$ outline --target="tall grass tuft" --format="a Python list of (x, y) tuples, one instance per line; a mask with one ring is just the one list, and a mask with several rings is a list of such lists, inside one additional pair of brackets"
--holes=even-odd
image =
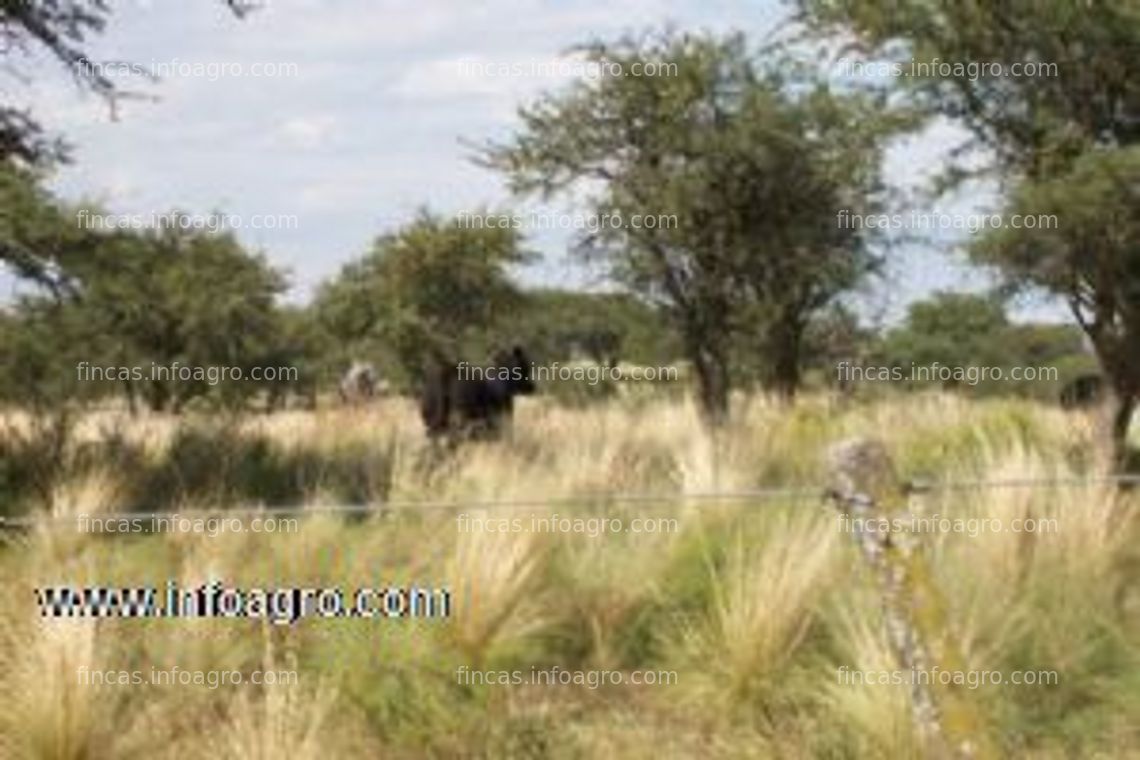
[(681, 661), (688, 664), (692, 679), (702, 685), (696, 693), (728, 706), (771, 694), (778, 686), (778, 676), (804, 642), (810, 627), (818, 618), (817, 605), (830, 586), (837, 567), (836, 532), (822, 515), (783, 511), (755, 518), (759, 528), (736, 532), (721, 564), (709, 566), (712, 582), (708, 607), (699, 617), (685, 621), (678, 645)]

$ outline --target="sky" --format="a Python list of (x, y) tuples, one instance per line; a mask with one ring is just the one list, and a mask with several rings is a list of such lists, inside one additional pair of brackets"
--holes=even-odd
[[(775, 0), (481, 0), (475, 4), (446, 0), (265, 0), (262, 8), (240, 21), (212, 0), (120, 0), (107, 31), (92, 47), (93, 62), (130, 62), (160, 75), (160, 81), (116, 73), (116, 81), (148, 97), (121, 103), (114, 115), (103, 100), (81, 91), (61, 67), (43, 59), (22, 62), (25, 77), (0, 75), (5, 97), (30, 105), (38, 118), (72, 142), (75, 161), (50, 181), (63, 198), (93, 200), (112, 213), (147, 217), (176, 208), (201, 215), (222, 210), (245, 220), (238, 238), (290, 273), (293, 300), (305, 300), (319, 282), (366, 252), (373, 238), (408, 221), (421, 207), (448, 214), (509, 206), (522, 212), (585, 212), (565, 201), (550, 208), (510, 198), (500, 177), (472, 163), (470, 143), (507, 137), (517, 125), (516, 107), (568, 84), (581, 68), (565, 52), (575, 44), (671, 24), (716, 32), (742, 30), (757, 43), (786, 20), (786, 9)], [(961, 254), (912, 246), (893, 259), (886, 278), (863, 297), (868, 313), (897, 317), (909, 302), (937, 289), (981, 289), (988, 279), (966, 266)], [(570, 233), (550, 230), (528, 235), (528, 245), (543, 257), (519, 276), (528, 284), (575, 287), (604, 287), (600, 272), (587, 270), (566, 255)], [(932, 174), (962, 133), (947, 125), (938, 125), (890, 150), (885, 175), (898, 186), (913, 186)], [(1032, 304), (1023, 313), (1050, 319), (1057, 309)], [(0, 280), (0, 292), (12, 292), (13, 280)], [(504, 75), (501, 67), (512, 66), (523, 75)], [(252, 229), (275, 220), (281, 229)]]

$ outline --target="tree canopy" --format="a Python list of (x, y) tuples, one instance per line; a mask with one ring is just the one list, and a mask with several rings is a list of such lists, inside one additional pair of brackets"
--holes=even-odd
[(409, 377), (418, 377), (425, 361), (434, 355), (453, 358), (485, 342), (485, 337), (520, 305), (519, 294), (509, 270), (531, 258), (522, 247), (519, 231), (509, 226), (466, 224), (460, 219), (445, 219), (424, 210), (415, 220), (396, 231), (379, 237), (365, 256), (345, 266), (338, 275), (321, 288), (315, 304), (319, 318), (349, 351), (380, 344)]
[(629, 70), (675, 71), (672, 76), (617, 76), (594, 83), (580, 82), (520, 110), (521, 129), (509, 142), (484, 145), (478, 160), (505, 173), (516, 193), (549, 196), (590, 188), (593, 212), (600, 220), (621, 220), (583, 236), (576, 248), (585, 258), (606, 263), (611, 278), (663, 307), (697, 373), (702, 409), (716, 423), (727, 410), (731, 337), (742, 332), (758, 336), (755, 345), (769, 360), (774, 385), (789, 396), (798, 385), (803, 333), (809, 317), (876, 267), (869, 231), (846, 228), (836, 222), (840, 209), (863, 214), (879, 208), (884, 200), (878, 176), (880, 151), (889, 136), (907, 120), (872, 98), (836, 92), (822, 81), (792, 77), (780, 66), (763, 66), (740, 35), (722, 38), (668, 32), (584, 47), (587, 58)]
[[(1005, 3), (943, 3), (932, 0), (902, 0), (889, 6), (870, 0), (797, 0), (801, 20), (819, 35), (854, 39), (849, 48), (870, 57), (947, 64), (918, 70), (919, 75), (894, 77), (884, 86), (907, 96), (930, 116), (946, 117), (969, 128), (975, 144), (996, 159), (982, 168), (1003, 180), (1007, 212), (1054, 218), (1057, 222), (991, 230), (971, 247), (976, 259), (996, 268), (1011, 285), (1038, 287), (1064, 298), (1093, 345), (1116, 398), (1109, 425), (1114, 460), (1121, 460), (1140, 388), (1140, 323), (1136, 309), (1140, 290), (1137, 151), (1140, 135), (1140, 6), (1132, 0), (1107, 0), (1079, 4), (1063, 0), (1015, 0)], [(953, 188), (966, 175), (960, 170), (949, 177)]]

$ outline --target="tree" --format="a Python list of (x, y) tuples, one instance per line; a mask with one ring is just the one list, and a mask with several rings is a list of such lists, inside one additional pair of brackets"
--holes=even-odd
[(769, 360), (773, 385), (789, 398), (797, 386), (807, 318), (875, 268), (868, 230), (846, 229), (836, 221), (841, 208), (860, 214), (877, 208), (882, 198), (877, 180), (879, 149), (892, 130), (892, 115), (872, 99), (837, 94), (821, 83), (789, 78), (780, 66), (763, 67), (738, 35), (722, 39), (666, 32), (649, 38), (590, 44), (583, 49), (588, 58), (632, 71), (668, 71), (673, 75), (608, 77), (596, 83), (579, 83), (521, 110), (522, 130), (508, 143), (482, 145), (477, 160), (506, 174), (514, 192), (548, 197), (589, 187), (596, 218), (609, 221), (577, 242), (579, 255), (604, 262), (614, 280), (659, 306), (677, 332), (697, 377), (700, 406), (708, 423), (718, 424), (725, 418), (730, 381), (729, 358), (734, 334), (754, 334), (756, 350)]
[(888, 359), (896, 366), (913, 365), (926, 366), (937, 364), (950, 368), (978, 366), (995, 367), (1005, 365), (1010, 358), (1003, 340), (1010, 326), (1002, 300), (991, 295), (938, 292), (929, 299), (911, 304), (904, 324), (887, 335), (883, 349)]
[[(36, 406), (46, 399), (76, 398), (101, 391), (61, 381), (76, 371), (72, 355), (120, 361), (167, 358), (176, 353), (199, 365), (238, 355), (248, 364), (254, 344), (272, 332), (272, 300), (284, 282), (258, 258), (246, 255), (232, 238), (216, 239), (154, 232), (105, 234), (85, 229), (76, 217), (79, 210), (60, 203), (42, 188), (43, 173), (67, 158), (66, 146), (26, 111), (0, 101), (0, 262), (28, 281), (46, 287), (53, 298), (26, 297), (6, 320), (5, 347), (19, 366), (2, 380), (8, 397), (15, 395)], [(106, 98), (113, 109), (118, 99), (133, 96), (88, 63), (87, 51), (93, 38), (104, 31), (112, 10), (107, 0), (3, 0), (0, 4), (0, 43), (5, 67), (12, 75), (25, 55), (38, 62), (44, 55), (62, 65), (81, 88)], [(175, 389), (162, 383), (147, 385), (151, 404), (179, 406), (207, 389), (185, 385)], [(258, 5), (244, 0), (226, 0), (226, 6), (240, 18)], [(202, 288), (214, 288), (223, 305), (210, 315)], [(247, 288), (248, 303), (236, 304), (228, 287)], [(233, 280), (207, 271), (214, 266), (232, 269)], [(156, 345), (159, 334), (175, 341), (167, 352)]]
[(0, 262), (7, 264), (16, 275), (47, 287), (58, 296), (69, 287), (71, 274), (90, 266), (94, 250), (100, 243), (99, 238), (79, 225), (74, 209), (67, 209), (41, 186), (42, 173), (0, 161)]
[(153, 410), (179, 412), (194, 398), (206, 397), (234, 407), (243, 404), (259, 389), (280, 396), (282, 383), (259, 382), (251, 370), (303, 362), (302, 352), (310, 348), (295, 324), (274, 302), (286, 285), (282, 276), (267, 265), (263, 257), (246, 252), (231, 235), (172, 228), (92, 234), (98, 239), (83, 267), (68, 271), (69, 292), (63, 297), (32, 295), (20, 298), (5, 322), (2, 348), (10, 366), (0, 379), (4, 398), (36, 408), (123, 393), (133, 409), (140, 401)]
[(104, 394), (103, 390), (82, 382), (76, 373), (76, 364), (105, 343), (105, 337), (90, 329), (89, 321), (69, 305), (68, 299), (74, 297), (73, 278), (76, 272), (91, 266), (99, 241), (76, 224), (74, 213), (61, 204), (42, 187), (40, 172), (9, 161), (0, 161), (0, 262), (5, 262), (16, 274), (47, 288), (48, 298), (40, 291), (18, 297), (0, 317), (0, 399), (30, 411), (36, 425), (43, 423), (46, 429), (64, 431), (74, 402), (84, 402)]
[(560, 361), (586, 357), (600, 365), (611, 366), (622, 360), (636, 364), (658, 364), (671, 361), (676, 357), (671, 344), (674, 338), (654, 307), (627, 293), (602, 292), (595, 293), (552, 288), (540, 288), (526, 292), (525, 328), (523, 341), (534, 355)]
[[(115, 84), (94, 68), (78, 65), (86, 59), (84, 49), (92, 37), (104, 31), (110, 11), (109, 3), (104, 0), (67, 0), (48, 2), (41, 0), (5, 0), (0, 6), (0, 42), (3, 46), (7, 65), (12, 65), (13, 53), (28, 55), (41, 49), (67, 69), (81, 87), (108, 97), (116, 92)], [(15, 158), (29, 165), (50, 163), (65, 157), (64, 145), (59, 141), (46, 138), (44, 129), (30, 114), (6, 104), (0, 104), (0, 162)]]
[[(0, 4), (0, 48), (4, 53), (6, 65), (13, 66), (15, 56), (45, 53), (63, 66), (81, 88), (105, 98), (113, 106), (118, 99), (131, 96), (96, 66), (89, 66), (87, 50), (92, 38), (104, 32), (112, 14), (112, 4), (106, 0), (3, 0)], [(27, 112), (0, 102), (0, 163), (14, 158), (28, 164), (47, 164), (66, 157), (65, 145), (59, 140), (47, 138), (45, 129)], [(239, 19), (257, 8), (259, 3), (248, 0), (225, 0), (225, 4)]]
[(878, 334), (874, 328), (862, 325), (858, 316), (848, 305), (838, 302), (830, 306), (812, 319), (805, 334), (808, 358), (805, 369), (816, 373), (825, 385), (833, 385), (846, 392), (852, 389), (846, 377), (838, 371), (841, 362), (848, 361), (860, 366), (870, 354)]
[(292, 397), (308, 408), (316, 408), (318, 388), (322, 382), (334, 379), (340, 367), (331, 365), (329, 353), (330, 337), (323, 331), (312, 306), (280, 305), (277, 310), (276, 325), (258, 355), (257, 364), (264, 368), (280, 368), (292, 371), (292, 375), (281, 375), (261, 381), (266, 393), (266, 411), (273, 411), (284, 407)]
[(43, 417), (72, 403), (82, 404), (108, 394), (108, 388), (85, 382), (76, 370), (80, 362), (102, 354), (103, 338), (92, 331), (80, 313), (49, 299), (34, 298), (20, 300), (5, 313), (0, 312), (0, 354), (5, 358), (0, 367), (0, 401), (13, 404), (31, 412), (34, 417)]
[(137, 393), (152, 410), (180, 412), (191, 399), (210, 394), (235, 404), (258, 387), (250, 381), (219, 383), (216, 378), (151, 375), (150, 367), (169, 368), (176, 363), (193, 373), (211, 368), (236, 368), (247, 379), (278, 341), (281, 325), (275, 301), (286, 285), (283, 277), (269, 266), (262, 256), (247, 253), (230, 233), (216, 233), (177, 226), (107, 234), (79, 285), (76, 296), (66, 307), (79, 311), (92, 331), (110, 337), (114, 353), (99, 356), (115, 367), (144, 367), (143, 378), (123, 378), (122, 385), (133, 405)]
[[(1013, 323), (1007, 315), (1005, 292), (996, 291), (988, 293), (937, 292), (927, 299), (911, 304), (905, 321), (884, 335), (871, 356), (871, 364), (900, 369), (903, 377), (919, 384), (937, 384), (981, 395), (1023, 395), (1056, 402), (1061, 386), (1077, 372), (1087, 371), (1089, 358), (1083, 351), (1080, 330), (1073, 325), (1055, 324)], [(991, 370), (983, 375), (982, 367)]]
[[(921, 76), (894, 77), (887, 86), (907, 95), (931, 116), (947, 117), (966, 125), (973, 137), (973, 146), (993, 155), (980, 171), (999, 177), (1010, 191), (1010, 209), (1037, 215), (1048, 207), (1058, 218), (1054, 229), (1002, 229), (974, 249), (980, 260), (996, 266), (1013, 284), (1040, 286), (1065, 298), (1091, 342), (1115, 393), (1109, 430), (1115, 460), (1122, 460), (1140, 381), (1140, 347), (1140, 320), (1136, 316), (1138, 228), (1135, 213), (1135, 153), (1140, 137), (1140, 6), (1131, 0), (1073, 3), (1066, 0), (1014, 0), (1002, 3), (943, 3), (932, 0), (900, 0), (887, 6), (873, 0), (797, 0), (801, 18), (817, 35), (854, 37), (857, 51), (896, 61), (944, 62)], [(1007, 76), (1013, 65), (1035, 64), (1037, 76)], [(959, 165), (947, 177), (952, 188), (967, 174)]]
[(458, 220), (445, 220), (424, 210), (413, 222), (395, 232), (378, 237), (368, 255), (345, 266), (335, 279), (321, 287), (314, 306), (326, 330), (354, 351), (378, 342), (411, 379), (418, 378), (426, 360), (434, 356), (453, 358), (463, 353), (488, 350), (487, 339), (505, 318), (521, 306), (521, 296), (510, 277), (509, 268), (529, 261), (529, 254), (522, 249), (520, 232), (510, 226), (465, 224)]
[[(0, 100), (0, 213), (0, 264), (8, 264), (16, 274), (57, 290), (65, 284), (56, 278), (60, 267), (59, 257), (69, 251), (75, 251), (77, 239), (86, 237), (72, 223), (70, 235), (62, 235), (66, 225), (51, 224), (52, 237), (16, 235), (52, 212), (52, 204), (44, 202), (38, 187), (39, 173), (68, 158), (67, 144), (53, 135), (27, 110)], [(12, 76), (20, 56), (46, 55), (61, 65), (82, 89), (106, 99), (113, 110), (118, 99), (133, 96), (102, 73), (98, 66), (84, 65), (89, 62), (87, 50), (93, 38), (104, 31), (113, 11), (108, 0), (0, 0), (0, 61)], [(239, 19), (258, 6), (246, 0), (226, 0), (225, 4)], [(28, 210), (34, 212), (30, 220), (23, 217)]]
[(1127, 149), (1094, 150), (1079, 158), (1070, 170), (1050, 179), (1026, 179), (1009, 200), (1009, 213), (1057, 220), (1055, 225), (997, 230), (978, 241), (972, 250), (977, 260), (998, 266), (1012, 284), (1036, 286), (1062, 295), (1095, 350), (1115, 401), (1108, 424), (1116, 460), (1124, 458), (1127, 435), (1140, 393), (1140, 144)]

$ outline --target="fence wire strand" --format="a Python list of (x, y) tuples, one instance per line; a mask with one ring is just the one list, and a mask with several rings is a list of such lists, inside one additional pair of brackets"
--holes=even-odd
[[(529, 499), (507, 499), (422, 501), (410, 500), (352, 504), (221, 507), (180, 512), (171, 510), (149, 512), (101, 510), (95, 513), (81, 513), (69, 515), (23, 515), (15, 517), (0, 517), (0, 530), (21, 529), (75, 522), (81, 514), (93, 519), (130, 519), (151, 520), (175, 517), (191, 519), (213, 516), (242, 517), (309, 516), (323, 514), (369, 516), (391, 516), (404, 512), (510, 509), (529, 508), (536, 509), (573, 506), (663, 505), (680, 504), (710, 505), (719, 502), (750, 502), (827, 501), (833, 496), (830, 487), (822, 485), (779, 486), (723, 492), (669, 493), (600, 493)], [(1090, 478), (1042, 478), (984, 479), (944, 481), (908, 481), (903, 488), (908, 494), (925, 495), (972, 490), (1090, 488), (1109, 486), (1134, 487), (1140, 485), (1140, 475), (1119, 475)]]

